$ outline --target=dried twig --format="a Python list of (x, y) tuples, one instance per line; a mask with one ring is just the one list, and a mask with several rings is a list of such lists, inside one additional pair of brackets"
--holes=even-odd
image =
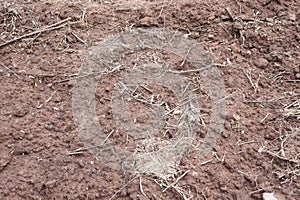
[[(59, 29), (67, 25), (69, 23), (65, 23), (63, 22), (66, 22), (72, 19), (70, 18), (68, 18), (53, 24), (45, 27), (45, 28), (38, 30), (32, 32), (18, 37), (10, 40), (1, 44), (0, 43), (0, 48), (15, 42), (24, 38), (25, 38), (38, 34), (45, 32), (54, 30)], [(63, 23), (64, 23), (63, 25), (62, 22)], [(60, 25), (61, 23), (62, 25)]]
[(261, 192), (261, 191), (265, 191), (270, 189), (274, 187), (275, 186), (269, 186), (267, 187), (258, 189), (258, 190), (253, 191), (249, 193), (250, 195)]
[(12, 70), (8, 67), (1, 63), (0, 64), (9, 71), (13, 73), (17, 78), (21, 78), (17, 75), (17, 73)]
[(214, 158), (212, 158), (206, 161), (202, 161), (204, 162), (200, 163), (200, 165), (204, 165), (212, 161), (213, 161)]
[(144, 193), (142, 185), (142, 180), (140, 175), (140, 184), (139, 182), (140, 186), (140, 190), (142, 194), (146, 197), (148, 196)]
[(244, 71), (245, 74), (254, 90), (255, 93), (257, 93), (258, 89), (258, 80), (257, 83), (254, 83), (252, 79), (252, 76), (251, 69), (247, 71)]
[(188, 50), (185, 56), (183, 61), (182, 62), (180, 66), (182, 67), (184, 65), (187, 58), (193, 46), (191, 46)]
[(232, 10), (228, 7), (225, 8), (225, 9), (227, 13), (233, 22), (234, 20), (235, 22), (235, 18), (231, 11)]
[(72, 34), (77, 40), (81, 42), (87, 46), (88, 45), (87, 42), (86, 42), (79, 37), (78, 35), (73, 32), (72, 33)]
[(188, 170), (185, 172), (179, 177), (171, 184), (166, 187), (163, 191), (163, 192), (167, 191), (170, 187), (174, 187), (186, 174), (191, 170)]
[(78, 74), (70, 75), (69, 77), (71, 78), (61, 79), (63, 80), (58, 80), (48, 84), (48, 86), (52, 86), (53, 84), (57, 84), (66, 82), (77, 79), (81, 78), (97, 76), (99, 75), (100, 76), (106, 74), (112, 73), (118, 70), (123, 66), (121, 65), (119, 65), (115, 67), (111, 70), (107, 72), (108, 71), (99, 71), (91, 73), (85, 74), (78, 76)]
[(87, 151), (87, 150), (96, 148), (100, 147), (104, 145), (108, 139), (112, 134), (114, 131), (113, 129), (102, 142), (100, 145), (97, 145), (85, 148), (79, 148), (73, 151), (68, 153), (68, 155), (74, 155), (81, 154), (84, 152), (82, 151)]
[(190, 70), (180, 71), (169, 70), (167, 71), (173, 73), (178, 74), (193, 73), (194, 72), (201, 72), (206, 70), (212, 68), (212, 66), (210, 66), (206, 67), (197, 69), (195, 69)]
[(260, 150), (259, 148), (259, 153), (266, 153), (272, 156), (282, 160), (294, 163), (300, 163), (300, 160), (291, 159), (277, 155), (277, 154), (268, 150), (264, 150), (263, 146)]
[(131, 179), (118, 190), (108, 199), (111, 200), (112, 200), (125, 188), (137, 178), (139, 176), (136, 176)]

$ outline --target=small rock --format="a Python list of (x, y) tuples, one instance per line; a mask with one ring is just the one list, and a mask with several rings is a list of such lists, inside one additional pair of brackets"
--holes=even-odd
[(236, 114), (235, 115), (234, 113), (233, 118), (235, 121), (240, 121), (240, 116)]
[(300, 73), (298, 73), (295, 75), (296, 79), (300, 79)]
[(238, 30), (243, 30), (243, 28), (244, 28), (242, 23), (238, 21), (236, 21), (235, 23), (234, 21), (233, 27), (234, 29), (240, 31)]
[(241, 48), (238, 46), (234, 44), (233, 43), (230, 47), (230, 50), (231, 48), (232, 52), (239, 53), (241, 52)]
[(34, 138), (33, 134), (28, 134), (27, 136), (27, 140), (32, 140)]
[(226, 192), (228, 190), (226, 186), (221, 186), (220, 189), (222, 192)]
[(140, 20), (140, 25), (144, 26), (148, 26), (157, 25), (157, 20), (155, 18), (151, 17), (145, 17)]
[(237, 62), (239, 63), (243, 62), (243, 57), (241, 55), (237, 54), (236, 59)]
[(233, 193), (233, 199), (236, 200), (240, 200), (249, 199), (249, 196), (245, 193), (244, 193), (241, 191), (237, 191)]
[(295, 13), (289, 13), (289, 19), (292, 21), (296, 21), (297, 18)]
[(298, 33), (294, 33), (297, 41), (299, 41), (300, 39), (300, 34)]
[(192, 32), (191, 38), (196, 39), (200, 37), (200, 33), (198, 32)]
[(272, 18), (266, 18), (265, 20), (268, 22), (273, 23), (274, 21), (274, 19)]
[(16, 155), (25, 155), (29, 154), (29, 151), (26, 149), (21, 145), (20, 146), (16, 146), (14, 150), (13, 149), (13, 154)]
[(241, 50), (241, 55), (245, 57), (246, 58), (250, 58), (252, 54), (253, 53), (249, 50)]
[[(227, 131), (230, 130), (231, 130), (232, 126), (231, 128), (231, 123), (227, 120), (226, 119), (224, 126), (226, 131), (227, 129)], [(224, 138), (223, 134), (222, 135)], [(223, 130), (223, 132), (224, 132), (224, 131)]]
[(223, 131), (221, 135), (223, 136), (221, 137), (227, 138), (231, 135), (226, 131)]
[(45, 184), (46, 187), (52, 187), (56, 182), (55, 178), (54, 180), (47, 181)]
[(12, 158), (10, 153), (7, 151), (5, 151), (1, 149), (0, 152), (0, 172), (9, 164)]
[(278, 200), (278, 199), (274, 197), (274, 193), (263, 193), (263, 200)]
[(262, 68), (262, 69), (267, 67), (268, 65), (268, 61), (264, 58), (261, 57), (254, 60), (254, 65), (257, 67)]
[(220, 17), (223, 21), (226, 20), (230, 19), (230, 17), (226, 15), (222, 14)]
[(214, 39), (214, 35), (213, 34), (209, 34), (207, 37), (210, 39)]
[(264, 138), (267, 140), (273, 140), (277, 138), (279, 136), (274, 132), (268, 131), (264, 134)]
[(23, 117), (28, 113), (28, 109), (24, 107), (16, 107), (15, 109), (14, 107), (13, 115), (17, 117)]
[(57, 95), (53, 98), (53, 100), (56, 104), (57, 103), (61, 102), (62, 100), (61, 96)]
[(78, 164), (82, 169), (84, 166), (84, 162), (81, 160), (80, 161), (79, 159)]

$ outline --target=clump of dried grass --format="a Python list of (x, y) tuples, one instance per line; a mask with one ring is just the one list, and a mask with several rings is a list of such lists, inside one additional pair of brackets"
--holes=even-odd
[(297, 181), (300, 177), (300, 128), (296, 127), (291, 129), (291, 130), (284, 133), (280, 133), (279, 137), (274, 140), (267, 146), (263, 146), (259, 149), (259, 153), (265, 153), (271, 156), (273, 165), (275, 169), (274, 173), (279, 180), (280, 180), (282, 184), (285, 183), (293, 184), (293, 183), (297, 184)]

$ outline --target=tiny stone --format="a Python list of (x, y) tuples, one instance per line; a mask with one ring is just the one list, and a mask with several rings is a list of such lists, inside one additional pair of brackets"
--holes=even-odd
[(227, 191), (227, 187), (226, 186), (223, 186), (219, 188), (222, 190), (220, 191), (224, 191), (223, 192)]
[(274, 197), (274, 193), (263, 193), (263, 200), (278, 200), (278, 199)]
[(200, 36), (199, 32), (193, 32), (192, 34), (192, 38), (199, 38)]
[(246, 58), (250, 58), (252, 54), (253, 53), (249, 50), (244, 51), (246, 50), (242, 50), (241, 52), (241, 56), (242, 55)]
[(223, 131), (221, 135), (223, 136), (221, 137), (227, 138), (231, 135), (226, 131), (225, 132)]
[(34, 139), (33, 138), (33, 134), (29, 134), (28, 136), (27, 134), (27, 139), (30, 140)]
[(232, 51), (233, 52), (237, 53), (241, 52), (240, 46), (239, 48), (237, 45), (231, 45), (230, 47)]
[(264, 134), (265, 139), (268, 140), (272, 140), (276, 139), (277, 135), (276, 134), (271, 132), (268, 132)]
[(140, 20), (140, 24), (143, 26), (147, 26), (148, 28), (148, 26), (157, 25), (157, 20), (155, 18), (151, 17), (145, 17)]
[(53, 186), (56, 182), (55, 178), (54, 180), (49, 181), (45, 183), (45, 186), (48, 187)]
[(269, 22), (273, 23), (274, 21), (274, 19), (272, 18), (266, 18), (266, 21)]
[(234, 120), (239, 121), (240, 121), (240, 116), (236, 114), (234, 114), (233, 117)]
[(296, 14), (292, 13), (289, 14), (289, 19), (292, 21), (296, 21), (297, 17), (296, 18)]
[(13, 115), (17, 117), (24, 117), (28, 112), (29, 111), (25, 108), (20, 107), (16, 107), (14, 110)]
[(236, 21), (235, 23), (234, 21), (233, 28), (236, 30), (243, 30), (243, 24), (240, 22)]
[(260, 57), (260, 58), (254, 60), (254, 64), (255, 66), (260, 68), (264, 68), (268, 66), (268, 61), (264, 58)]
[(236, 61), (239, 63), (243, 62), (243, 57), (242, 56), (238, 54), (236, 58)]
[(84, 167), (84, 163), (81, 159), (79, 162), (78, 160), (78, 164), (82, 169)]
[(209, 34), (208, 37), (209, 39), (213, 39), (214, 37), (214, 35), (213, 34)]

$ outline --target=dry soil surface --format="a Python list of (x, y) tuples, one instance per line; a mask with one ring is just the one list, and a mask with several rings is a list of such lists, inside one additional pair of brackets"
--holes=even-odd
[[(299, 18), (300, 2), (296, 0), (211, 0), (203, 1), (181, 0), (134, 0), (130, 1), (100, 0), (65, 1), (59, 0), (37, 0), (17, 1), (5, 0), (0, 2), (0, 199), (204, 199), (234, 199), (238, 200), (251, 199), (262, 199), (263, 193), (272, 192), (278, 200), (298, 199), (300, 194), (300, 135), (299, 131), (300, 107), (300, 39)], [(199, 105), (202, 122), (192, 144), (167, 178), (151, 174), (142, 174), (136, 175), (113, 169), (97, 160), (93, 154), (85, 150), (72, 154), (77, 149), (86, 147), (79, 136), (73, 119), (72, 104), (72, 94), (77, 74), (90, 49), (111, 35), (129, 31), (139, 28), (145, 29), (154, 27), (177, 31), (186, 37), (199, 43), (213, 57), (215, 65), (220, 71), (225, 86), (227, 110), (224, 127), (217, 143), (211, 152), (202, 159), (196, 154), (207, 131), (211, 110), (209, 95), (201, 76), (196, 72), (187, 76), (204, 87), (198, 88)], [(189, 64), (184, 59), (166, 52), (156, 51), (148, 51), (127, 55), (124, 59), (124, 67), (101, 78), (95, 97), (98, 101), (97, 110), (98, 120), (105, 134), (115, 131), (109, 140), (133, 152), (137, 150), (137, 142), (119, 130), (113, 119), (110, 102), (114, 84), (123, 73), (135, 64), (153, 60), (167, 62), (177, 70), (189, 70)], [(153, 87), (143, 93), (147, 96), (162, 94), (172, 109), (178, 102), (166, 88)], [(147, 123), (147, 116), (143, 115), (146, 104), (133, 100), (130, 107), (137, 122)], [(162, 137), (165, 141), (173, 137), (174, 131), (166, 131)], [(152, 151), (156, 147), (151, 147), (147, 150), (144, 145), (144, 151)]]

